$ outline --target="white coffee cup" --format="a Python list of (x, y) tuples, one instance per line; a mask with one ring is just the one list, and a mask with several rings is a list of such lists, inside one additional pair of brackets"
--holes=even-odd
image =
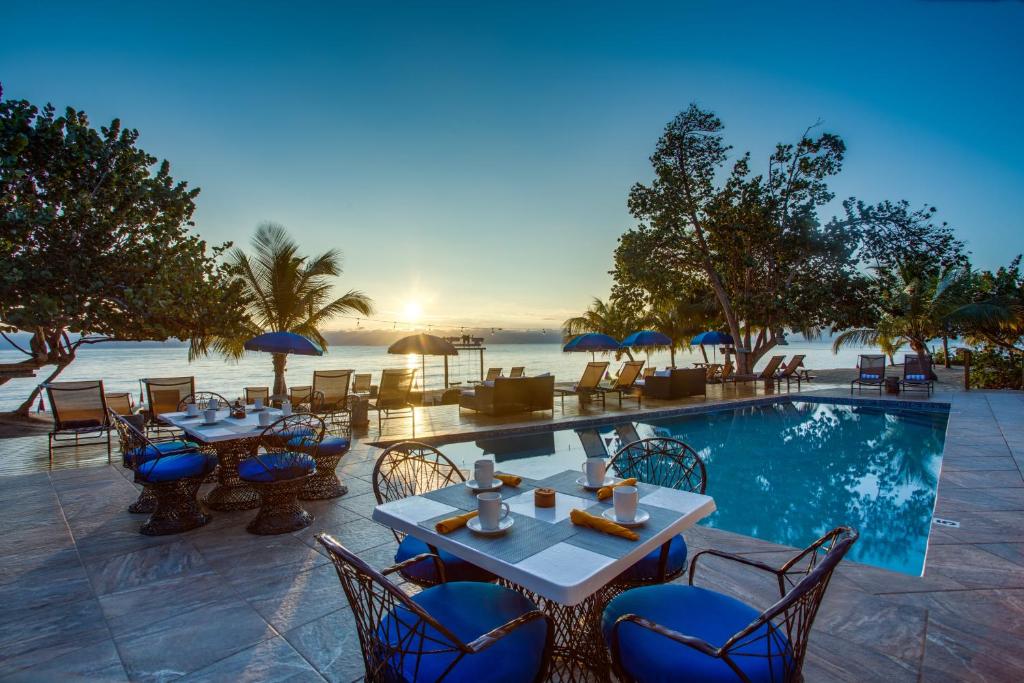
[(637, 487), (633, 486), (618, 486), (613, 489), (613, 502), (616, 520), (627, 522), (633, 521), (636, 517), (639, 496)]
[(587, 484), (590, 486), (603, 486), (605, 479), (606, 465), (604, 457), (591, 457), (586, 459), (582, 466), (582, 470), (586, 477)]
[(257, 398), (255, 399), (254, 400), (254, 409), (259, 410), (263, 409), (263, 399), (261, 398)]
[(205, 424), (214, 424), (217, 420), (218, 410), (211, 408), (209, 408), (203, 412)]
[(268, 412), (261, 412), (258, 417), (258, 421), (259, 425), (265, 427), (270, 425), (272, 421), (272, 415)]
[(494, 480), (495, 462), (488, 459), (481, 459), (474, 462), (474, 478), (477, 483), (482, 486), (490, 486)]
[(281, 414), (286, 417), (292, 415), (292, 406), (289, 400), (284, 400), (281, 405)]
[(186, 405), (186, 412), (187, 416), (192, 417), (198, 417), (200, 412), (198, 406), (194, 403), (190, 403)]
[(208, 410), (218, 410), (220, 408), (218, 399), (211, 397), (208, 402), (207, 407)]
[(496, 492), (485, 492), (477, 495), (478, 505), (478, 515), (481, 529), (488, 531), (498, 530), (501, 520), (508, 516), (509, 512), (509, 507), (507, 503), (502, 502), (501, 494)]

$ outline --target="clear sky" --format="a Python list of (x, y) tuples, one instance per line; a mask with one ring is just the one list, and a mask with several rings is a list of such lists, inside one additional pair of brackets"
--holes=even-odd
[(551, 328), (609, 291), (611, 256), (618, 235), (632, 223), (625, 205), (630, 185), (649, 176), (648, 157), (666, 121), (693, 100), (722, 116), (729, 143), (763, 161), (777, 141), (792, 141), (818, 118), (849, 145), (845, 170), (832, 184), (839, 197), (933, 203), (968, 243), (978, 267), (995, 267), (1024, 249), (1024, 75), (1024, 2), (898, 2), (883, 2), (480, 3), (192, 3), (13, 2), (5, 5), (0, 74), (6, 96), (83, 108), (97, 125), (116, 117), (141, 131), (141, 147), (172, 162), (172, 174), (202, 188), (196, 216), (199, 232), (210, 241), (246, 242), (259, 221), (283, 222), (309, 252), (338, 246), (346, 256), (342, 287), (363, 289), (377, 301), (380, 319), (401, 319), (418, 306), (424, 323)]

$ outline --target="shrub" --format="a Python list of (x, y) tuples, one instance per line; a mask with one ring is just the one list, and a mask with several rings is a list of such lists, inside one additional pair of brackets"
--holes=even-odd
[(976, 351), (972, 357), (971, 378), (970, 383), (972, 388), (1001, 389), (1021, 389), (1024, 376), (1024, 364), (1020, 355), (1012, 355), (1003, 350), (990, 347)]

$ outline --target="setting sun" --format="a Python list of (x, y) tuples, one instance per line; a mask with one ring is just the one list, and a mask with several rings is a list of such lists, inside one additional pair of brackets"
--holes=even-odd
[(422, 307), (417, 301), (408, 301), (404, 308), (404, 316), (407, 321), (412, 322), (416, 322), (422, 316)]

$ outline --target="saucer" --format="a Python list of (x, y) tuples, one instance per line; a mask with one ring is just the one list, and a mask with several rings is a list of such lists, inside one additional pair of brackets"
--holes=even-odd
[(465, 482), (466, 487), (476, 492), (485, 492), (494, 491), (500, 489), (503, 484), (500, 480), (496, 479), (492, 481), (490, 486), (483, 485), (474, 479), (470, 479)]
[(499, 525), (497, 529), (491, 530), (485, 530), (481, 528), (481, 524), (479, 518), (475, 517), (469, 520), (466, 525), (472, 532), (482, 535), (490, 536), (502, 534), (514, 525), (514, 519), (510, 514), (499, 521)]
[(595, 486), (588, 484), (585, 475), (576, 479), (576, 484), (589, 491), (595, 491), (606, 486), (610, 486), (616, 483), (615, 478), (607, 476), (602, 484)]
[(608, 520), (625, 527), (635, 527), (640, 526), (647, 522), (650, 518), (650, 514), (641, 508), (638, 508), (634, 519), (630, 521), (625, 521), (617, 519), (615, 515), (614, 507), (610, 507), (602, 512), (602, 516)]

